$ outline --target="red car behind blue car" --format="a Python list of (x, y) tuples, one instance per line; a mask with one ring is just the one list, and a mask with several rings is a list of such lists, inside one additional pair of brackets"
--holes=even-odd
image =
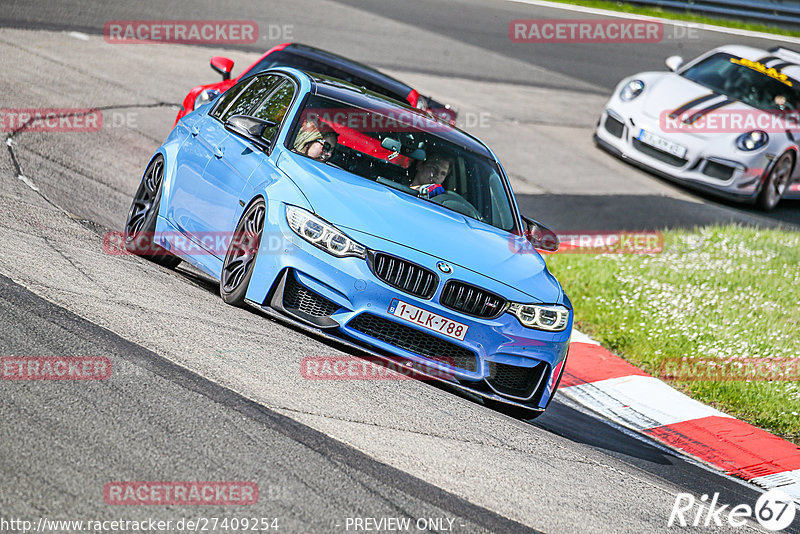
[(195, 109), (236, 84), (239, 80), (274, 67), (292, 67), (309, 72), (337, 78), (428, 112), (454, 125), (458, 113), (449, 106), (436, 101), (429, 97), (420, 95), (418, 91), (404, 83), (372, 68), (332, 53), (306, 45), (295, 43), (284, 43), (269, 50), (257, 61), (236, 78), (230, 78), (234, 63), (231, 59), (219, 56), (212, 57), (210, 62), (212, 69), (220, 73), (223, 79), (219, 82), (197, 86), (189, 91), (177, 116), (176, 122)]

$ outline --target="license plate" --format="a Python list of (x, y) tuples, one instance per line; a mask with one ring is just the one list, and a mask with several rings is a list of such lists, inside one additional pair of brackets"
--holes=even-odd
[(437, 332), (458, 340), (464, 340), (469, 326), (425, 310), (397, 299), (393, 299), (388, 309), (389, 313), (400, 318), (429, 330)]
[(639, 141), (680, 158), (684, 158), (688, 149), (678, 144), (646, 131), (642, 129), (637, 137)]

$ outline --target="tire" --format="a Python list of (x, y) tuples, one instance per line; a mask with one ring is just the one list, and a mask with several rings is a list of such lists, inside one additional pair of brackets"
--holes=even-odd
[(220, 295), (225, 302), (231, 305), (239, 307), (244, 306), (245, 295), (250, 282), (262, 235), (266, 211), (266, 205), (264, 200), (259, 198), (246, 209), (237, 225), (223, 264), (220, 282)]
[(163, 156), (159, 154), (151, 160), (144, 174), (141, 182), (134, 196), (125, 225), (125, 248), (130, 252), (171, 270), (181, 263), (181, 259), (171, 254), (167, 250), (152, 242), (162, 194), (162, 189), (165, 165)]
[(769, 211), (775, 208), (783, 196), (789, 185), (794, 165), (794, 156), (792, 152), (784, 152), (778, 159), (772, 167), (762, 186), (756, 201), (758, 207), (765, 211)]

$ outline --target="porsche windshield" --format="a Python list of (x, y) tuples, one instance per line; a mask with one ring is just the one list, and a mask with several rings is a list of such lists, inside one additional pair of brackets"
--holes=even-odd
[(796, 111), (800, 102), (800, 87), (797, 82), (774, 68), (767, 68), (764, 64), (724, 53), (717, 53), (682, 72), (683, 76), (721, 94), (740, 101), (759, 109), (770, 111)]
[(313, 95), (307, 101), (288, 138), (287, 146), (296, 152), (400, 191), (437, 204), (466, 216), (512, 232), (515, 227), (514, 211), (498, 166), (489, 158), (456, 143), (463, 135), (453, 131), (450, 125), (433, 120), (422, 112), (388, 105), (381, 108), (364, 109), (323, 96)]

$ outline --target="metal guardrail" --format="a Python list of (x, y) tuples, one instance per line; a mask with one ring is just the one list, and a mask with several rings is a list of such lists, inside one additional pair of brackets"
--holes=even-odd
[(661, 7), (672, 10), (687, 11), (694, 13), (719, 16), (752, 22), (766, 23), (784, 27), (793, 27), (800, 30), (800, 0), (661, 0), (627, 0), (628, 3), (652, 7)]

